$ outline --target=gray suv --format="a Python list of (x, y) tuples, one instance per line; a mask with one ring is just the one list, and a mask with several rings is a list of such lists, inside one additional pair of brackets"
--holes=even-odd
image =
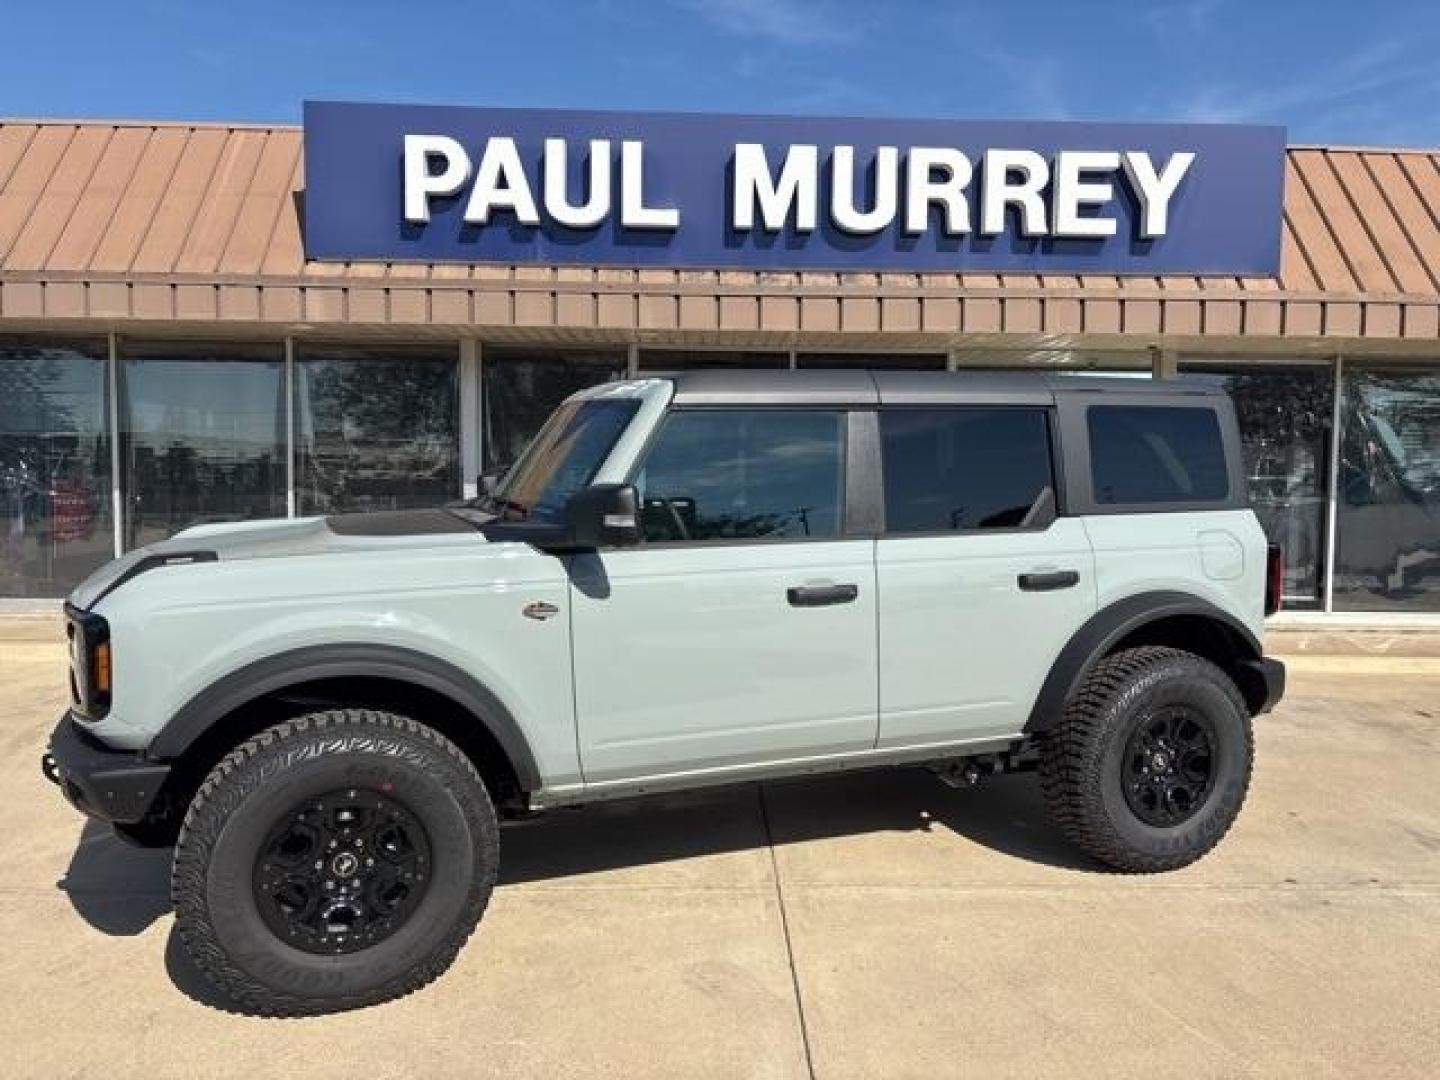
[(1183, 382), (945, 373), (703, 372), (601, 385), (565, 400), (498, 486), (476, 502), (426, 510), (195, 527), (115, 561), (83, 583), (66, 603), (72, 704), (56, 729), (43, 768), (75, 806), (139, 843), (175, 846), (172, 887), (180, 935), (197, 963), (242, 1009), (269, 1014), (307, 1014), (374, 1003), (415, 990), (444, 972), (479, 921), (497, 876), (501, 823), (560, 806), (662, 791), (843, 769), (924, 765), (954, 783), (1035, 766), (1061, 832), (1097, 861), (1122, 871), (1159, 872), (1191, 863), (1215, 845), (1237, 816), (1251, 776), (1252, 720), (1280, 698), (1284, 668), (1261, 654), (1262, 619), (1278, 605), (1282, 566), (1247, 505), (1233, 407), (1221, 391)]

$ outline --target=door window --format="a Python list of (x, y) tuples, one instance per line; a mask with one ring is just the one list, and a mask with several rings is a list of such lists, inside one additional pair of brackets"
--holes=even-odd
[(832, 538), (839, 535), (842, 503), (844, 427), (841, 413), (826, 410), (680, 410), (668, 416), (635, 481), (641, 501), (645, 539), (653, 543), (791, 538)]
[(1104, 504), (1128, 504), (1223, 501), (1229, 497), (1229, 482), (1222, 438), (1214, 409), (1202, 407), (1092, 406), (1087, 410), (1095, 501)]
[(1054, 498), (1047, 418), (1044, 410), (1019, 408), (886, 409), (880, 413), (887, 533), (896, 534), (1025, 527), (1037, 523), (1038, 509)]

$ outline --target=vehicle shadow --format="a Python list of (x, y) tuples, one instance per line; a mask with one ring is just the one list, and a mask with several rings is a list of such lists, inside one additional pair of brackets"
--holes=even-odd
[(925, 769), (909, 768), (777, 781), (624, 800), (545, 815), (503, 834), (500, 885), (542, 881), (723, 853), (869, 833), (946, 830), (971, 843), (1000, 854), (1066, 870), (1102, 871), (1104, 867), (1067, 845), (1050, 820), (1035, 776), (1024, 774), (991, 778), (972, 790), (952, 790)]
[(76, 912), (92, 927), (111, 936), (137, 936), (171, 910), (169, 894), (171, 849), (148, 850), (139, 848), (118, 839), (108, 825), (87, 819), (64, 877), (56, 885), (67, 895)]
[[(1033, 775), (993, 777), (974, 790), (951, 790), (925, 769), (908, 768), (741, 785), (624, 800), (551, 813), (503, 831), (500, 886), (564, 878), (686, 859), (867, 833), (947, 830), (961, 840), (1003, 855), (1067, 870), (1099, 871), (1104, 868), (1068, 847), (1049, 820)], [(170, 912), (169, 887), (170, 849), (142, 850), (117, 839), (107, 827), (91, 821), (84, 826), (65, 876), (58, 883), (79, 915), (92, 927), (111, 936), (137, 936)], [(178, 989), (205, 1004), (225, 1007), (190, 961), (172, 928), (166, 954), (167, 970)]]

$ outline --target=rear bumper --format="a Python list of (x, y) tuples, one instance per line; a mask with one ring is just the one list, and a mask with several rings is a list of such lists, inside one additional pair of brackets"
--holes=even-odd
[(1249, 676), (1248, 683), (1259, 692), (1253, 695), (1247, 695), (1252, 705), (1252, 714), (1257, 715), (1270, 711), (1282, 698), (1286, 683), (1286, 669), (1282, 662), (1271, 657), (1261, 657), (1257, 659), (1244, 661), (1241, 664)]
[(41, 764), (43, 774), (59, 787), (72, 806), (86, 815), (106, 822), (132, 824), (143, 820), (154, 806), (171, 766), (149, 762), (136, 753), (108, 748), (81, 732), (68, 712), (56, 726)]

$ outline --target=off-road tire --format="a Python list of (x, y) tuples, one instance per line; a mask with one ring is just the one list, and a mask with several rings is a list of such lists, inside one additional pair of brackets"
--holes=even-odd
[[(416, 721), (386, 712), (350, 709), (312, 713), (271, 727), (237, 747), (213, 769), (191, 802), (182, 824), (172, 871), (171, 888), (180, 938), (196, 966), (239, 1011), (270, 1016), (312, 1015), (366, 1006), (406, 995), (430, 983), (448, 968), (482, 916), (495, 882), (499, 852), (498, 822), (486, 788), (471, 762), (453, 743)], [(281, 808), (331, 789), (350, 786), (380, 792), (401, 801), (426, 830), (433, 852), (431, 883), (409, 918), (388, 937), (347, 955), (320, 955), (295, 948), (273, 931), (261, 915), (251, 885), (257, 853)]]
[[(1116, 871), (1139, 873), (1171, 870), (1191, 864), (1212, 849), (1234, 823), (1248, 790), (1253, 760), (1253, 735), (1249, 712), (1236, 685), (1219, 667), (1202, 657), (1175, 648), (1143, 647), (1119, 651), (1096, 663), (1054, 727), (1039, 739), (1042, 789), (1062, 834), (1078, 848)], [(1212, 787), (1191, 817), (1174, 827), (1158, 827), (1141, 819), (1127, 800), (1121, 785), (1127, 744), (1141, 722), (1168, 704), (1200, 710), (1212, 724), (1216, 755)]]

